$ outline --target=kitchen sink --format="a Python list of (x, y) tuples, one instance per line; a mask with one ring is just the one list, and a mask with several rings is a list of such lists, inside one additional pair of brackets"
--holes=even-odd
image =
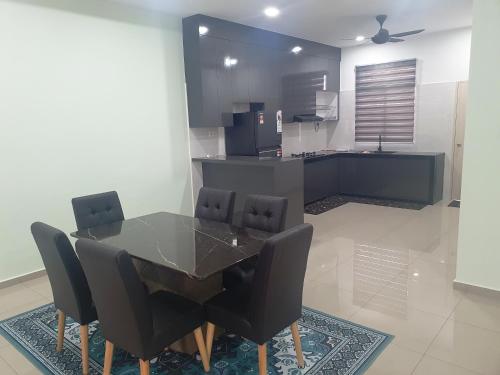
[(362, 151), (361, 153), (378, 154), (393, 154), (399, 152), (397, 151), (384, 151), (372, 150), (368, 150), (366, 151)]

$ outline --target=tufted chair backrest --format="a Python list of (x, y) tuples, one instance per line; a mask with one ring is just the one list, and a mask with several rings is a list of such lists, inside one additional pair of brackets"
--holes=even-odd
[(73, 197), (72, 202), (74, 214), (78, 230), (86, 229), (92, 227), (124, 220), (124, 215), (118, 195), (116, 191), (102, 193), (74, 198)]
[(235, 192), (205, 187), (201, 187), (198, 198), (195, 211), (195, 217), (201, 219), (211, 220), (230, 224), (232, 220), (235, 197)]
[(285, 226), (288, 202), (287, 198), (261, 195), (249, 195), (246, 200), (243, 213), (243, 226), (269, 232), (276, 233), (283, 231)]

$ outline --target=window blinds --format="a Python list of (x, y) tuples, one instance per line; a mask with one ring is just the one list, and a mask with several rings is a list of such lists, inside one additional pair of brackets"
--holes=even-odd
[(378, 142), (380, 134), (383, 142), (402, 143), (412, 143), (414, 138), (415, 95), (416, 77), (416, 59), (362, 66), (357, 66), (355, 70), (356, 78), (355, 137), (356, 142)]

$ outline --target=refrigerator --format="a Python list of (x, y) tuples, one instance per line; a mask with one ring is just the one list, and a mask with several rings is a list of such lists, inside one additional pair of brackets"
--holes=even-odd
[(237, 113), (233, 114), (234, 126), (225, 128), (225, 143), (227, 156), (249, 156), (270, 157), (281, 156), (281, 144), (282, 140), (281, 127), (281, 114), (278, 112), (267, 112), (263, 110), (258, 110), (242, 113)]

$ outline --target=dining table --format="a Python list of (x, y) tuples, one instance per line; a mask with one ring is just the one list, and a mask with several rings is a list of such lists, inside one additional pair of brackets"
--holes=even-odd
[[(70, 234), (73, 238), (94, 240), (126, 251), (130, 254), (145, 284), (150, 288), (167, 290), (202, 303), (222, 290), (222, 272), (227, 269), (259, 254), (265, 242), (273, 233), (231, 225), (226, 223), (202, 219), (166, 212), (158, 212), (127, 219), (76, 231)], [(169, 347), (174, 350), (191, 353), (197, 351), (193, 337), (186, 337)]]

